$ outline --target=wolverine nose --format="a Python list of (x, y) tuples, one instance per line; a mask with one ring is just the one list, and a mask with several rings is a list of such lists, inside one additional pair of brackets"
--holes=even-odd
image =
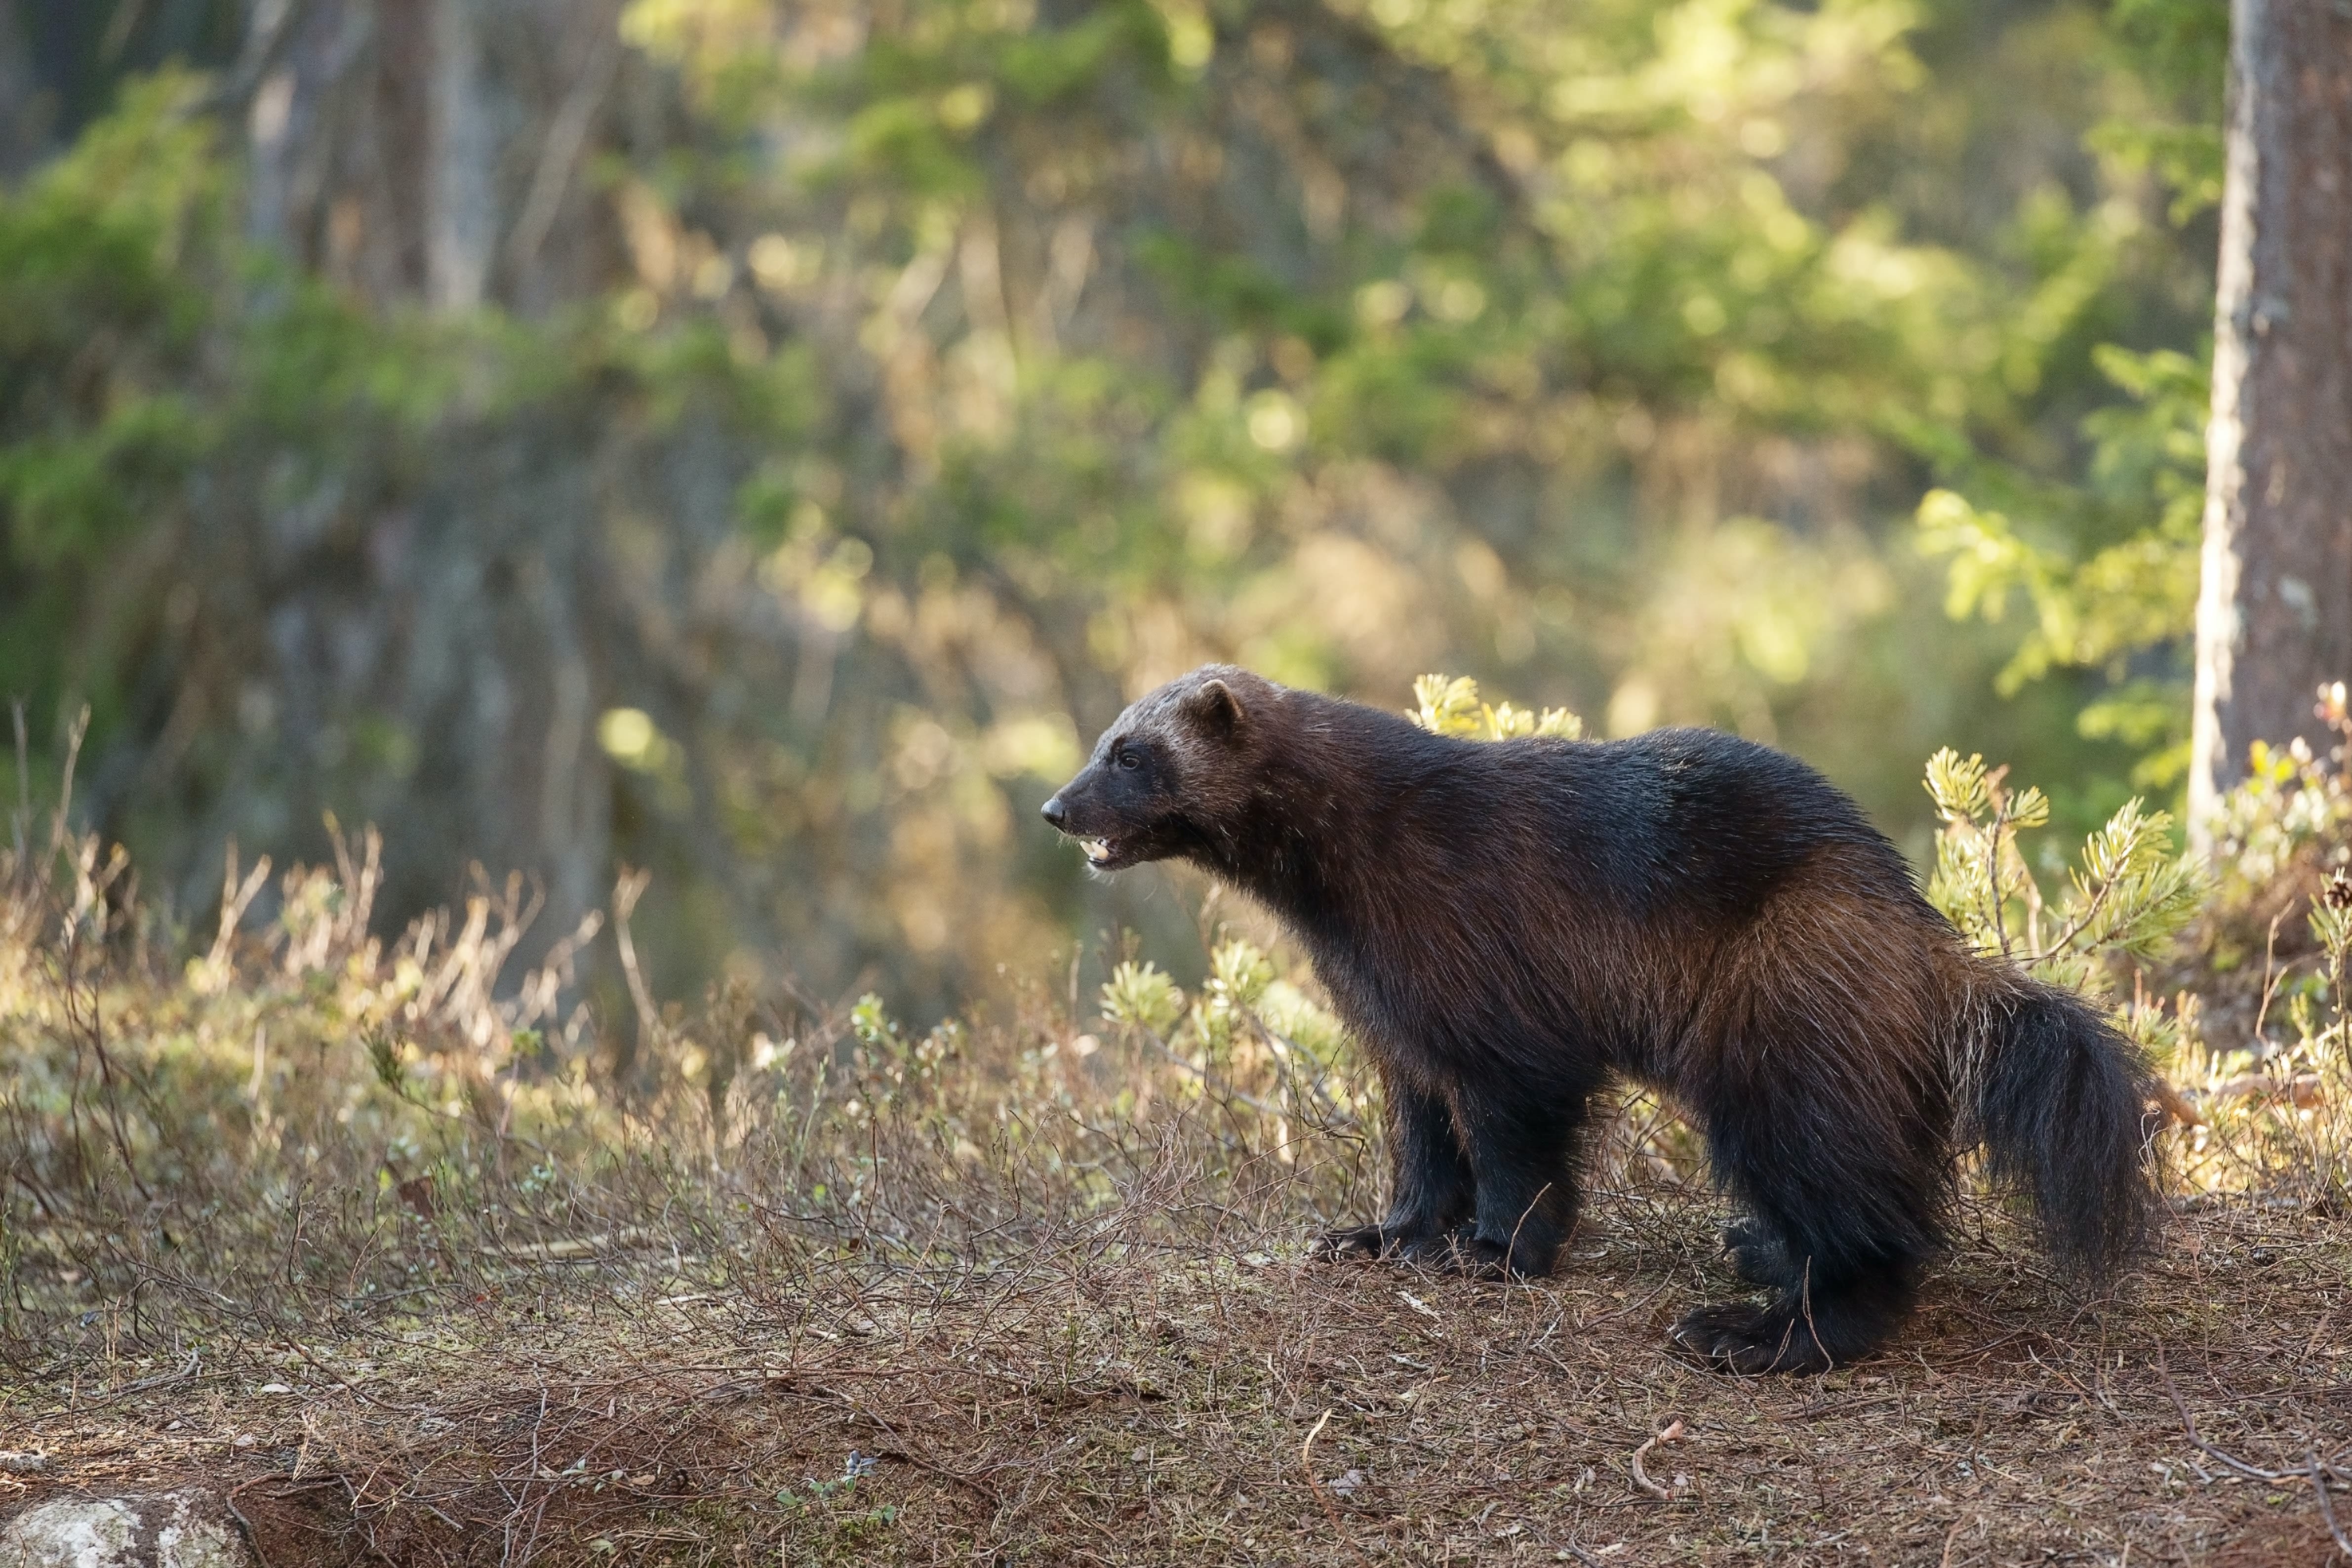
[(1047, 800), (1041, 808), (1041, 816), (1049, 826), (1058, 830), (1063, 828), (1067, 820), (1068, 812), (1057, 795)]

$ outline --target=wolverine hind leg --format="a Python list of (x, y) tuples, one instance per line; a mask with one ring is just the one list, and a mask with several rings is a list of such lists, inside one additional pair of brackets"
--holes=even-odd
[(1901, 1126), (1856, 1115), (1817, 1084), (1780, 1080), (1718, 1096), (1707, 1117), (1710, 1159), (1718, 1177), (1749, 1209), (1749, 1216), (1726, 1232), (1731, 1261), (1743, 1277), (1775, 1292), (1766, 1304), (1725, 1303), (1692, 1311), (1674, 1330), (1675, 1341), (1718, 1367), (1743, 1373), (1821, 1371), (1858, 1359), (1878, 1347), (1910, 1311), (1926, 1259), (1939, 1242), (1943, 1169), (1941, 1151)]
[(1773, 1293), (1764, 1303), (1728, 1302), (1692, 1311), (1673, 1331), (1675, 1341), (1717, 1367), (1742, 1373), (1820, 1371), (1872, 1353), (1910, 1312), (1927, 1258), (1939, 1247), (1950, 1184), (1951, 1089), (1945, 1041), (1949, 1008), (1940, 954), (1949, 933), (1834, 867), (1789, 881), (1723, 956), (1677, 1064), (1677, 1094), (1704, 1123), (1713, 1173), (1750, 1217), (1726, 1235), (1733, 1267)]

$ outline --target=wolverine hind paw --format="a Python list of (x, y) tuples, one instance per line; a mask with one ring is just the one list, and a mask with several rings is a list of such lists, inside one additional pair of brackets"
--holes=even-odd
[(1719, 1369), (1743, 1373), (1793, 1373), (1828, 1371), (1833, 1363), (1804, 1320), (1779, 1306), (1760, 1308), (1737, 1304), (1723, 1304), (1693, 1310), (1669, 1331), (1673, 1342)]

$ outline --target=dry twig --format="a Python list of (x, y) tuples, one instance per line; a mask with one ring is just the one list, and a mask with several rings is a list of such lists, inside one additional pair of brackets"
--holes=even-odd
[(2352, 1559), (2352, 1542), (2339, 1526), (2334, 1513), (2326, 1485), (2325, 1473), (2315, 1447), (2306, 1446), (2306, 1468), (2323, 1519), (2336, 1544), (2347, 1559)]
[(1644, 1456), (1660, 1442), (1678, 1442), (1685, 1435), (1685, 1423), (1678, 1416), (1664, 1429), (1646, 1439), (1633, 1451), (1631, 1460), (1631, 1473), (1635, 1485), (1641, 1491), (1660, 1500), (1671, 1501), (1675, 1494), (1665, 1487), (1659, 1485), (1649, 1477), (1643, 1466)]
[(2200, 1451), (2232, 1469), (2251, 1478), (2273, 1482), (2305, 1479), (2301, 1472), (2271, 1470), (2253, 1466), (2232, 1456), (2206, 1440), (2200, 1434), (2191, 1415), (2173, 1383), (2160, 1350), (2158, 1359), (2159, 1373), (2180, 1417), (2189, 1441)]

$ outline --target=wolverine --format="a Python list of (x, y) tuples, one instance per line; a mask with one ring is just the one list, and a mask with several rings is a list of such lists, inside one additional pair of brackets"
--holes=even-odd
[(1210, 665), (1143, 697), (1102, 735), (1085, 768), (1042, 811), (1103, 872), (1160, 859), (1186, 860), (1265, 905), (1287, 928), (1381, 1078), (1393, 1180), (1381, 1219), (1323, 1237), (1318, 1249), (1496, 1278), (1548, 1275), (1577, 1215), (1579, 1152), (1596, 1093), (1624, 1079), (1664, 1093), (1702, 1129), (1713, 1176), (1743, 1212), (1724, 1237), (1733, 1268), (1770, 1299), (1705, 1306), (1680, 1319), (1672, 1337), (1710, 1364), (1742, 1373), (1819, 1371), (1870, 1353), (1901, 1323), (1945, 1235), (1961, 1153), (1981, 1145), (1992, 1177), (2031, 1197), (2048, 1248), (2078, 1277), (2105, 1278), (2144, 1244), (2155, 1209), (2142, 1117), (2151, 1079), (2131, 1044), (2086, 1000), (1974, 952), (1923, 896), (1902, 856), (1846, 795), (1801, 761), (1711, 730), (1670, 729), (1604, 742), (1535, 738), (1475, 742), (1426, 731), (1404, 717)]

